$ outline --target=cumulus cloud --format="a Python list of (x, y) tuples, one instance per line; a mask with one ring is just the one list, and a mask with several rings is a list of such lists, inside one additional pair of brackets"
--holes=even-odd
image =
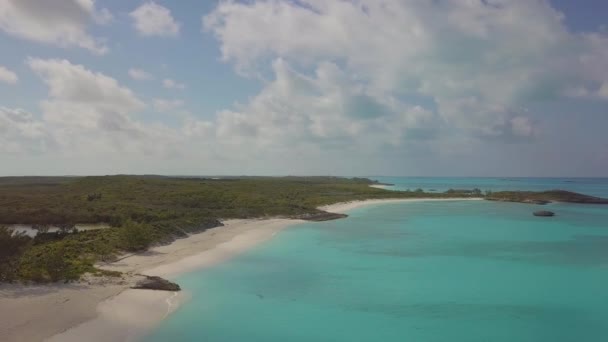
[(138, 33), (144, 36), (174, 37), (178, 35), (180, 30), (180, 25), (173, 17), (170, 10), (153, 2), (147, 2), (140, 6), (129, 14), (134, 22), (133, 24)]
[(30, 152), (37, 153), (44, 152), (52, 142), (51, 138), (45, 126), (42, 121), (35, 119), (33, 115), (22, 109), (16, 109), (0, 107), (0, 152), (17, 154)]
[(255, 97), (247, 104), (235, 110), (228, 110), (220, 112), (217, 119), (217, 134), (219, 140), (239, 144), (256, 144), (263, 149), (276, 145), (287, 150), (299, 145), (312, 143), (327, 147), (354, 147), (362, 145), (379, 147), (386, 144), (399, 145), (405, 140), (428, 137), (434, 134), (436, 115), (431, 111), (404, 103), (397, 99), (372, 93), (369, 88), (360, 87), (335, 64), (327, 63), (320, 65), (315, 71), (315, 75), (310, 77), (294, 70), (282, 59), (278, 59), (272, 65), (276, 78), (266, 86), (262, 92)]
[(18, 77), (16, 73), (10, 70), (5, 67), (0, 65), (0, 82), (4, 82), (10, 84), (14, 84), (18, 82)]
[(604, 82), (600, 88), (599, 88), (597, 93), (600, 98), (608, 100), (608, 82)]
[(176, 100), (158, 99), (158, 98), (153, 100), (153, 105), (155, 110), (159, 112), (169, 112), (177, 109), (183, 106), (184, 102), (181, 100)]
[(33, 0), (0, 0), (0, 29), (13, 36), (37, 42), (64, 47), (77, 46), (91, 51), (97, 54), (105, 54), (108, 50), (102, 39), (91, 36), (87, 31), (89, 24), (93, 22), (101, 24), (106, 23), (113, 17), (107, 9), (98, 9), (94, 0), (47, 0), (43, 1)]
[[(93, 13), (93, 18), (96, 23), (100, 25), (106, 25), (110, 23), (114, 20), (114, 16), (107, 8), (103, 8)], [(80, 0), (82, 1), (87, 2), (87, 0)]]
[[(452, 0), (423, 2), (394, 0), (331, 1), (311, 0), (296, 1), (256, 0), (247, 2), (221, 1), (214, 11), (203, 18), (203, 28), (219, 39), (223, 61), (232, 62), (242, 75), (257, 75), (270, 64), (282, 59), (300, 73), (303, 79), (319, 77), (325, 65), (332, 64), (333, 73), (353, 76), (342, 80), (326, 79), (325, 89), (336, 89), (342, 100), (340, 110), (329, 111), (323, 118), (332, 117), (336, 124), (354, 130), (369, 129), (370, 123), (406, 112), (418, 102), (425, 102), (426, 120), (441, 129), (459, 130), (464, 134), (492, 138), (501, 137), (527, 140), (535, 135), (535, 122), (528, 117), (526, 107), (532, 104), (558, 100), (574, 88), (583, 89), (579, 93), (601, 98), (608, 88), (608, 36), (603, 33), (572, 33), (564, 24), (562, 14), (553, 9), (548, 1), (515, 0), (469, 1)], [(262, 97), (273, 99), (269, 107), (283, 105), (275, 83), (269, 83), (241, 116), (250, 118)], [(314, 123), (320, 105), (332, 100), (299, 102), (298, 110), (306, 113), (305, 119)], [(397, 125), (402, 132), (398, 133), (391, 122), (383, 128), (388, 136), (407, 136), (411, 125)], [(276, 115), (287, 121), (293, 120), (294, 112), (278, 108)], [(325, 124), (316, 126), (319, 133), (329, 128)], [(281, 76), (274, 67), (275, 77), (279, 80)], [(340, 122), (345, 116), (350, 116), (348, 121)]]
[(186, 85), (182, 83), (176, 81), (172, 79), (167, 79), (164, 79), (162, 83), (165, 88), (170, 89), (185, 89), (186, 87)]
[(141, 69), (136, 68), (132, 68), (128, 70), (128, 73), (131, 78), (135, 80), (142, 81), (155, 79), (153, 75)]
[[(214, 10), (202, 18), (204, 30), (218, 39), (222, 61), (231, 64), (240, 75), (260, 81), (260, 90), (242, 102), (212, 113), (189, 114), (186, 101), (152, 96), (147, 105), (137, 94), (110, 76), (62, 59), (29, 59), (26, 64), (48, 85), (48, 96), (41, 104), (41, 118), (17, 109), (0, 110), (0, 142), (6, 151), (53, 149), (80, 161), (89, 156), (123, 164), (129, 172), (164, 171), (178, 173), (199, 172), (278, 173), (381, 173), (406, 164), (419, 173), (468, 173), (480, 166), (502, 174), (511, 164), (513, 172), (523, 172), (517, 163), (501, 161), (512, 156), (534, 162), (533, 153), (544, 156), (554, 148), (555, 140), (541, 140), (569, 127), (548, 116), (542, 105), (557, 107), (564, 101), (586, 101), (599, 106), (608, 99), (608, 37), (606, 32), (573, 32), (565, 25), (563, 16), (546, 0), (453, 0), (431, 1), (382, 0), (333, 1), (319, 0), (259, 0), (237, 1), (220, 0)], [(130, 14), (141, 35), (178, 36), (179, 25), (166, 8), (148, 1)], [(564, 163), (561, 149), (552, 160), (537, 163), (538, 171), (556, 169)], [(186, 89), (184, 83), (155, 75), (166, 89)], [(146, 70), (131, 68), (128, 76), (139, 81), (155, 78)], [(178, 113), (174, 116), (149, 115), (151, 111)], [(108, 20), (98, 15), (85, 17), (99, 23)], [(569, 171), (584, 163), (568, 163)], [(596, 157), (599, 166), (607, 159)], [(529, 143), (525, 149), (515, 143)], [(166, 163), (171, 158), (180, 162)]]
[(93, 71), (82, 65), (74, 64), (67, 60), (30, 58), (25, 62), (42, 80), (48, 86), (48, 97), (41, 103), (42, 117), (35, 124), (43, 127), (54, 143), (54, 149), (47, 154), (54, 153), (65, 157), (85, 159), (92, 155), (113, 159), (117, 154), (137, 155), (141, 157), (148, 155), (168, 157), (176, 153), (175, 146), (181, 141), (179, 132), (164, 125), (145, 121), (137, 115), (148, 107), (131, 89), (122, 85), (115, 79), (102, 73)]
[[(44, 121), (55, 128), (58, 139), (76, 149), (83, 148), (91, 144), (74, 144), (75, 139), (88, 140), (95, 136), (101, 136), (100, 141), (108, 141), (110, 145), (117, 142), (116, 137), (135, 142), (142, 136), (146, 135), (140, 124), (132, 119), (132, 115), (145, 107), (144, 103), (129, 89), (121, 85), (114, 79), (103, 74), (94, 72), (81, 65), (73, 64), (66, 60), (52, 59), (48, 60), (31, 58), (26, 61), (32, 70), (45, 82), (49, 89), (48, 98), (41, 103)], [(113, 139), (106, 140), (109, 136)]]

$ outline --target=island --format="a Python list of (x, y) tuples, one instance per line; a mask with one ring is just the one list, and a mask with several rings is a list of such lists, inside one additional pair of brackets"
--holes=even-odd
[[(97, 276), (120, 276), (97, 266), (102, 262), (110, 262), (127, 253), (140, 253), (152, 246), (166, 245), (177, 239), (221, 226), (224, 219), (269, 218), (275, 217), (313, 221), (321, 221), (344, 218), (347, 214), (327, 212), (318, 208), (333, 203), (376, 199), (437, 198), (483, 198), (487, 200), (539, 204), (555, 201), (588, 204), (608, 204), (608, 200), (561, 190), (538, 192), (515, 191), (482, 193), (479, 189), (451, 189), (445, 192), (393, 191), (374, 187), (379, 182), (364, 178), (320, 177), (179, 177), (118, 175), (101, 177), (0, 177), (0, 281), (47, 283), (76, 281), (86, 274)], [(35, 234), (14, 231), (10, 228), (15, 225), (30, 226)], [(102, 229), (78, 230), (82, 224), (101, 224)]]
[(608, 204), (608, 199), (601, 198), (563, 190), (550, 190), (548, 191), (535, 192), (525, 191), (513, 191), (491, 192), (487, 193), (485, 197), (486, 200), (509, 202), (515, 202), (535, 204), (547, 204), (553, 202), (578, 203), (581, 204)]
[[(180, 177), (119, 175), (88, 177), (0, 177), (0, 304), (7, 309), (2, 318), (10, 329), (0, 334), (0, 340), (42, 340), (97, 315), (97, 304), (129, 291), (142, 292), (163, 303), (180, 290), (180, 285), (171, 281), (176, 262), (186, 260), (179, 268), (183, 272), (193, 266), (186, 259), (196, 256), (195, 260), (223, 260), (227, 251), (217, 247), (229, 243), (231, 251), (242, 251), (273, 236), (279, 230), (296, 223), (333, 220), (348, 217), (344, 212), (360, 205), (401, 201), (440, 200), (484, 200), (540, 204), (558, 201), (586, 204), (608, 204), (608, 200), (560, 190), (541, 192), (483, 192), (479, 189), (453, 189), (443, 192), (426, 192), (422, 189), (399, 191), (384, 189), (375, 181), (365, 178), (319, 177)], [(35, 317), (52, 315), (60, 310), (56, 320), (35, 321)], [(19, 311), (20, 315), (10, 315), (11, 310)], [(36, 321), (36, 330), (27, 328)]]

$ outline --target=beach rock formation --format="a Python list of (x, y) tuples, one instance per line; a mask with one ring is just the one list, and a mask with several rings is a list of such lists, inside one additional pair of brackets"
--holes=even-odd
[(145, 278), (138, 281), (135, 285), (130, 288), (135, 289), (144, 289), (165, 291), (169, 291), (173, 292), (178, 291), (182, 291), (179, 285), (157, 276), (144, 276)]
[(537, 211), (533, 213), (534, 216), (545, 217), (550, 217), (555, 216), (555, 213), (550, 211)]
[(308, 213), (296, 216), (295, 218), (304, 220), (317, 222), (326, 221), (344, 218), (348, 217), (348, 215), (339, 213), (333, 213), (322, 211), (318, 211), (320, 212), (312, 213)]

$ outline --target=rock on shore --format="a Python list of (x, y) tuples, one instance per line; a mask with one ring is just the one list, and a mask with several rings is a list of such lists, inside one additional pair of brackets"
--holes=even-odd
[(180, 291), (181, 289), (179, 285), (157, 276), (144, 276), (145, 278), (137, 282), (131, 289), (144, 289), (166, 291)]
[(550, 211), (537, 211), (533, 213), (534, 216), (545, 217), (550, 217), (555, 216), (555, 213)]
[(320, 211), (316, 213), (309, 213), (296, 216), (295, 218), (304, 220), (309, 221), (313, 221), (317, 222), (326, 221), (344, 218), (348, 217), (348, 215), (340, 213), (333, 213), (324, 211)]

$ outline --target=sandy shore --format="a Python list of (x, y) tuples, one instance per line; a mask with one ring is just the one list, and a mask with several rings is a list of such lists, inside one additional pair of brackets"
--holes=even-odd
[(125, 289), (125, 285), (117, 284), (99, 285), (78, 284), (74, 285), (52, 285), (28, 286), (4, 285), (0, 286), (0, 341), (41, 341), (48, 337), (88, 320), (93, 319), (97, 316), (96, 308), (99, 303), (120, 293)]
[[(107, 341), (134, 341), (149, 331), (183, 302), (189, 295), (183, 291), (179, 293), (129, 289), (139, 274), (156, 275), (171, 279), (180, 274), (217, 264), (253, 247), (258, 244), (271, 238), (283, 228), (305, 221), (285, 219), (270, 219), (266, 220), (229, 220), (224, 222), (225, 226), (215, 228), (177, 240), (170, 245), (153, 248), (142, 254), (126, 256), (114, 263), (98, 265), (105, 269), (125, 272), (124, 278), (87, 278), (83, 283), (49, 286), (26, 286), (5, 285), (0, 287), (0, 341), (43, 341), (62, 342), (83, 341), (83, 335), (88, 342)], [(333, 204), (319, 208), (331, 212), (342, 213), (366, 205), (390, 203), (430, 201), (451, 201), (464, 199), (381, 199)]]
[(374, 184), (376, 185), (369, 185), (370, 187), (382, 189), (387, 189), (391, 187), (392, 186), (386, 185)]
[(415, 198), (409, 199), (380, 199), (357, 201), (338, 203), (330, 205), (319, 207), (319, 209), (324, 210), (330, 212), (340, 213), (344, 213), (350, 210), (364, 206), (373, 205), (392, 203), (422, 202), (433, 201), (457, 201), (478, 200), (482, 200), (482, 198), (437, 198), (421, 199)]
[(263, 220), (232, 220), (224, 221), (225, 226), (215, 228), (177, 240), (169, 245), (153, 248), (142, 254), (128, 256), (114, 263), (99, 266), (106, 269), (126, 272), (124, 278), (88, 278), (77, 284), (42, 286), (0, 285), (0, 341), (6, 342), (19, 341), (83, 341), (83, 335), (88, 342), (105, 341), (130, 341), (136, 339), (159, 322), (185, 298), (187, 294), (158, 291), (128, 289), (138, 277), (134, 274), (159, 275), (168, 278), (191, 270), (210, 266), (230, 258), (270, 238), (285, 227), (304, 221), (284, 219)]

